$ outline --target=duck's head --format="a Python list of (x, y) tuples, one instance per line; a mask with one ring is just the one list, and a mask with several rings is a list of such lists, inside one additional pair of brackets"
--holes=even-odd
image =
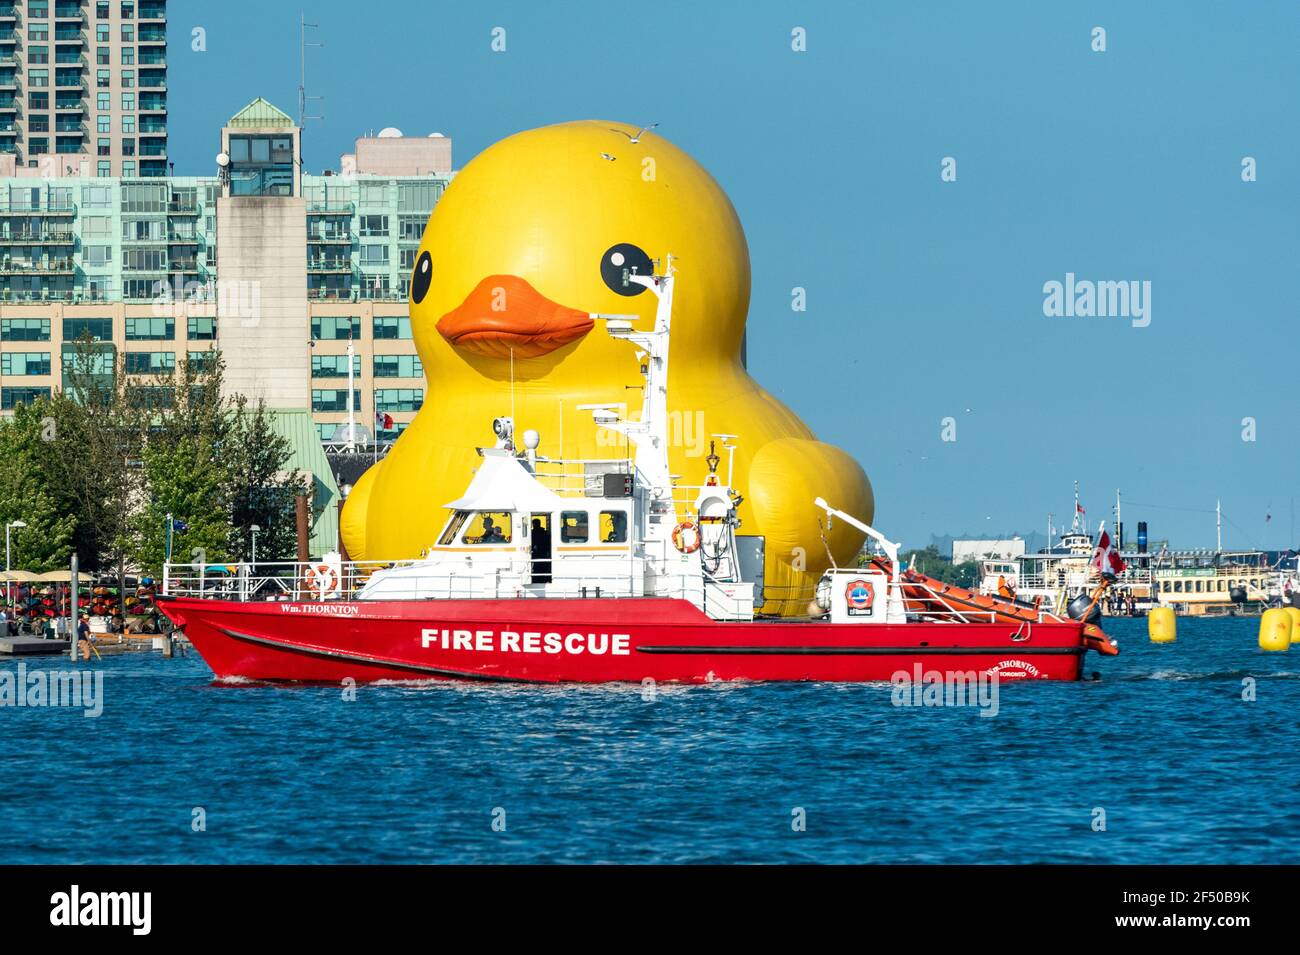
[(637, 314), (650, 328), (656, 302), (643, 286), (624, 282), (624, 269), (650, 274), (653, 260), (672, 253), (680, 278), (674, 296), (674, 348), (688, 347), (701, 360), (738, 354), (750, 288), (748, 251), (740, 223), (725, 193), (699, 163), (658, 135), (619, 122), (579, 121), (522, 132), (489, 147), (460, 172), (434, 210), (424, 234), (412, 276), (410, 306), (414, 337), (426, 367), (450, 360), (492, 377), (504, 377), (512, 361), (517, 378), (540, 378), (557, 369), (581, 375), (597, 374), (617, 365), (628, 349), (594, 329), (590, 313)]

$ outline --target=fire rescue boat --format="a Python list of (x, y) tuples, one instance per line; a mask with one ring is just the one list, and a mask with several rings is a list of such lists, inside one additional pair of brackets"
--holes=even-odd
[(644, 286), (658, 299), (653, 331), (636, 330), (638, 316), (593, 314), (609, 334), (642, 352), (643, 398), (638, 420), (621, 420), (613, 405), (590, 408), (595, 426), (625, 437), (632, 459), (567, 461), (538, 454), (540, 435), (529, 429), (518, 447), (511, 418), (494, 420), (495, 446), (480, 448), (481, 462), (462, 497), (447, 504), (448, 517), (440, 535), (420, 560), (352, 563), (334, 553), (313, 564), (239, 565), (216, 581), (204, 566), (168, 565), (158, 604), (220, 678), (260, 681), (425, 680), (560, 682), (788, 680), (811, 681), (884, 681), (922, 669), (949, 674), (997, 674), (1000, 679), (1079, 679), (1087, 651), (1113, 655), (1118, 649), (1097, 627), (1096, 599), (1071, 619), (1010, 598), (973, 593), (901, 567), (897, 543), (821, 498), (807, 502), (830, 522), (842, 519), (868, 536), (878, 554), (863, 566), (826, 568), (805, 619), (763, 619), (763, 540), (737, 534), (740, 494), (719, 474), (717, 447), (712, 446), (704, 485), (684, 488), (669, 474), (667, 395), (674, 273), (671, 255), (662, 274), (625, 273), (624, 281)]

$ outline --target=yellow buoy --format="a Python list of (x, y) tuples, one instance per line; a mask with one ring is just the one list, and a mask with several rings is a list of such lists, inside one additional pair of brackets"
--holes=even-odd
[(1259, 645), (1261, 649), (1268, 651), (1285, 651), (1289, 649), (1293, 629), (1291, 616), (1283, 608), (1273, 608), (1265, 611), (1261, 618), (1259, 634)]
[(1148, 614), (1148, 627), (1150, 641), (1154, 643), (1170, 643), (1176, 641), (1176, 615), (1171, 607), (1159, 606), (1151, 609)]
[(1293, 606), (1287, 606), (1282, 609), (1289, 615), (1291, 622), (1291, 644), (1300, 643), (1300, 608)]

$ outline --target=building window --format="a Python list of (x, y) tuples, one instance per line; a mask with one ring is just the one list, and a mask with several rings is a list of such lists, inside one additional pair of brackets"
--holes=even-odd
[(125, 178), (130, 178), (136, 176), (136, 162), (127, 160), (122, 163), (122, 176)]
[(422, 218), (412, 218), (404, 217), (399, 220), (399, 240), (406, 242), (418, 242), (421, 238), (428, 219)]
[(96, 7), (96, 19), (109, 19), (111, 15), (111, 3), (106, 0), (97, 0)]
[(363, 244), (360, 248), (359, 260), (362, 264), (374, 266), (389, 264), (389, 249), (387, 245), (377, 244)]
[(135, 40), (135, 34), (134, 25), (126, 24), (121, 25), (121, 41), (124, 43), (133, 43)]
[(356, 316), (312, 316), (312, 340), (346, 340), (350, 337), (355, 340), (359, 340), (361, 336), (361, 325), (360, 318)]
[(134, 48), (128, 47), (123, 47), (120, 51), (121, 64), (126, 65), (133, 65), (135, 62), (135, 52)]
[(156, 340), (175, 340), (174, 318), (169, 317), (163, 318), (155, 317), (147, 318), (126, 318), (126, 339), (133, 341)]
[(121, 107), (123, 111), (135, 111), (135, 93), (121, 93)]
[(135, 70), (121, 70), (121, 87), (125, 89), (135, 88)]
[(430, 212), (441, 195), (443, 183), (431, 180), (426, 181), (403, 183), (398, 183), (398, 205), (399, 211), (406, 212), (411, 211)]
[[(348, 376), (347, 355), (312, 355), (312, 378), (344, 378)], [(353, 372), (355, 376), (359, 377), (361, 373), (360, 362), (360, 356), (353, 355)]]
[(45, 69), (35, 70), (37, 69), (28, 70), (28, 85), (32, 87), (49, 87), (49, 71)]
[(97, 116), (97, 133), (111, 133), (111, 115), (103, 114)]
[(386, 237), (389, 233), (389, 226), (388, 215), (362, 215), (360, 219), (360, 234), (365, 237)]
[(125, 20), (134, 18), (134, 2), (123, 2), (120, 7), (121, 15), (121, 19)]
[(51, 327), (49, 318), (25, 318), (21, 319), (6, 319), (0, 320), (0, 340), (7, 341), (19, 341), (30, 342), (50, 340)]
[(39, 41), (44, 42), (49, 40), (49, 29), (48, 24), (34, 23), (29, 23), (27, 36), (29, 41)]
[(7, 376), (39, 376), (51, 374), (50, 352), (6, 352), (0, 358), (0, 374)]
[(100, 156), (106, 156), (111, 155), (111, 139), (106, 137), (97, 139), (97, 154)]
[[(347, 389), (312, 389), (312, 411), (317, 412), (345, 412), (349, 410)], [(355, 389), (352, 393), (353, 409), (360, 409), (360, 391)]]
[(96, 58), (97, 65), (111, 65), (110, 47), (97, 47)]
[(384, 411), (389, 412), (409, 412), (418, 411), (423, 401), (423, 389), (405, 388), (379, 389), (374, 392), (375, 406), (376, 412)]
[(112, 174), (111, 161), (97, 161), (97, 177), (102, 178), (111, 178)]
[(206, 317), (189, 317), (187, 321), (187, 338), (192, 341), (207, 340), (216, 340), (216, 318)]
[(385, 339), (410, 340), (412, 336), (409, 316), (375, 316), (373, 322), (373, 337), (378, 340)]
[(125, 371), (129, 374), (149, 374), (156, 375), (173, 373), (175, 366), (175, 352), (128, 352), (124, 354)]
[(210, 372), (215, 368), (215, 352), (208, 350), (202, 351), (187, 351), (187, 362), (192, 370), (198, 373), (202, 374)]
[(29, 92), (28, 97), (28, 105), (31, 110), (49, 110), (49, 96), (47, 92)]
[(105, 24), (96, 24), (96, 39), (97, 43), (111, 43), (111, 29), (109, 25)]
[(82, 253), (83, 265), (92, 268), (105, 268), (109, 266), (112, 260), (112, 245), (84, 245)]
[(131, 115), (124, 115), (121, 119), (121, 131), (126, 134), (130, 134), (135, 132), (135, 117)]
[(423, 377), (423, 368), (420, 358), (416, 355), (374, 355), (373, 374), (375, 378), (392, 378)]
[(32, 133), (49, 131), (49, 118), (48, 114), (31, 114), (28, 119), (28, 131)]
[(111, 93), (97, 93), (97, 110), (102, 111), (110, 111), (112, 107)]
[(131, 156), (135, 155), (135, 147), (136, 143), (134, 138), (123, 138), (121, 142), (122, 154), (125, 156)]
[(0, 407), (4, 410), (12, 410), (18, 405), (29, 405), (40, 399), (50, 399), (51, 391), (50, 387), (4, 387), (0, 392)]
[(111, 70), (107, 69), (100, 69), (96, 71), (96, 86), (99, 88), (111, 88)]
[(76, 341), (88, 334), (92, 340), (108, 342), (112, 340), (112, 318), (64, 318), (63, 323), (63, 341), (68, 342)]

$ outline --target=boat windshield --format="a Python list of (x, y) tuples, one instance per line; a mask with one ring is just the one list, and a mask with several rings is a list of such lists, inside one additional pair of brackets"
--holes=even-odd
[[(512, 539), (512, 514), (508, 511), (469, 511), (457, 510), (449, 521), (438, 542), (440, 546), (447, 546), (462, 541), (467, 544), (509, 544)], [(465, 532), (461, 535), (462, 527)]]

